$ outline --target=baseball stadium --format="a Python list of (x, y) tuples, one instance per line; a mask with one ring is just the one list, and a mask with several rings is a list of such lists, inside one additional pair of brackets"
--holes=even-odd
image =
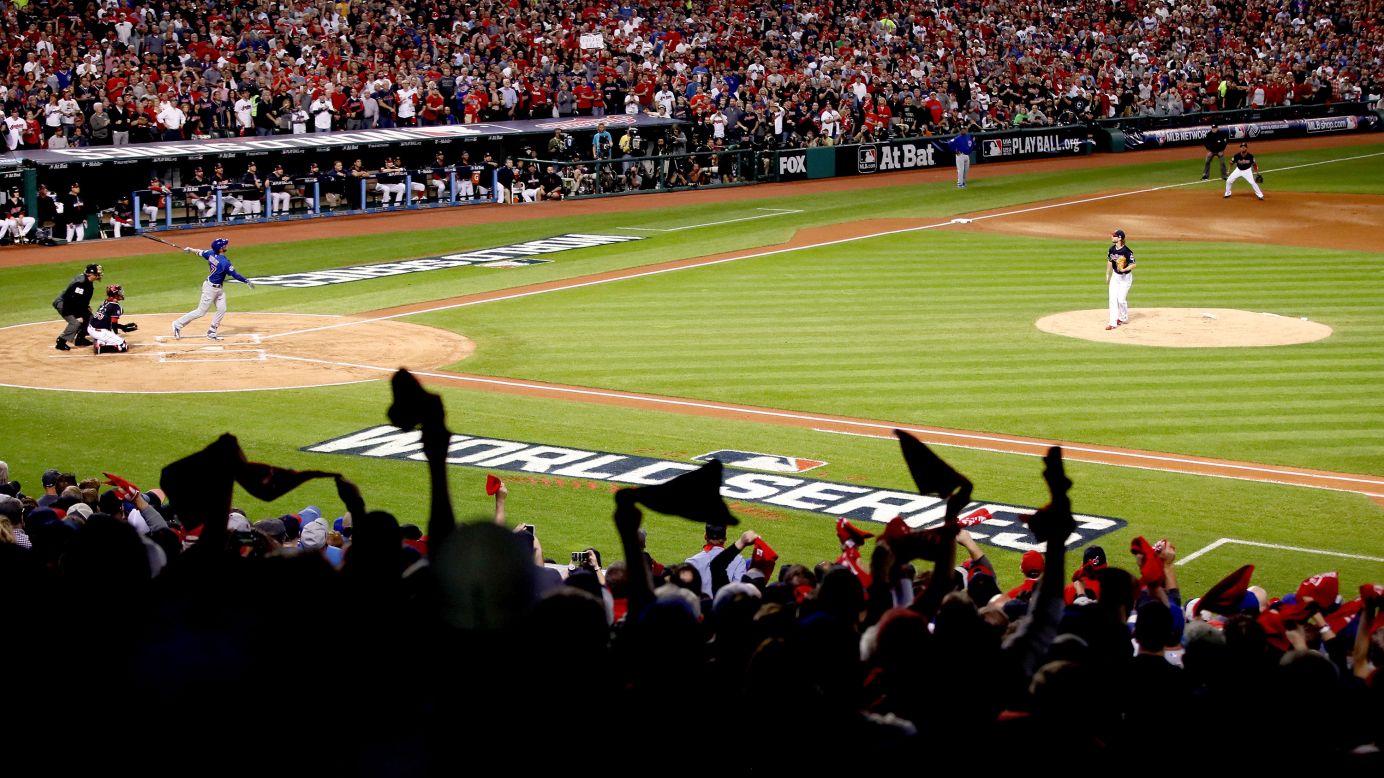
[[(1363, 3), (1233, 3), (1288, 38), (1216, 26), (1219, 45), (1177, 46), (1175, 3), (1096, 8), (1052, 22), (1053, 61), (1023, 35), (1026, 14), (962, 3), (874, 3), (843, 24), (831, 4), (651, 3), (312, 3), (237, 12), (112, 1), (74, 4), (93, 40), (52, 25), (56, 7), (9, 4), (1, 28), (38, 30), (8, 58), (6, 149), (0, 160), (0, 342), (5, 435), (0, 451), (0, 570), (25, 600), (12, 622), (55, 666), (20, 684), (35, 718), (85, 698), (91, 711), (193, 712), (210, 726), (269, 716), (295, 721), (364, 716), (382, 701), (408, 713), (341, 744), (285, 760), (367, 773), (427, 774), (464, 759), (442, 730), (461, 721), (489, 743), (556, 755), (598, 736), (650, 755), (701, 744), (647, 718), (666, 707), (716, 717), (707, 690), (790, 703), (756, 718), (785, 754), (745, 758), (745, 773), (858, 759), (819, 745), (842, 734), (873, 753), (950, 765), (949, 731), (1049, 738), (1078, 713), (1092, 722), (1058, 760), (1138, 754), (1152, 725), (1259, 732), (1317, 710), (1324, 759), (1364, 765), (1384, 742), (1384, 308), (1384, 149), (1379, 98), (1384, 29)], [(605, 713), (599, 722), (537, 723), (518, 698), (561, 699), (576, 687)], [(340, 674), (345, 688), (239, 690), (259, 679)], [(25, 105), (72, 102), (74, 84), (95, 84), (71, 123), (55, 108), (24, 129)], [(415, 55), (343, 65), (394, 31)], [(1089, 23), (1109, 30), (1105, 44), (1062, 48), (1055, 41)], [(121, 647), (89, 664), (73, 648), (99, 631)], [(1129, 687), (1165, 690), (1168, 700), (1128, 702)], [(1332, 57), (1290, 56), (1319, 35)]]

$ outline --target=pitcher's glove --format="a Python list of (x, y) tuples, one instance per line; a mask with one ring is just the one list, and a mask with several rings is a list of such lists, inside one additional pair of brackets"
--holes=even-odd
[(127, 324), (120, 325), (120, 328), (125, 332), (133, 332), (138, 330), (138, 323), (129, 323)]
[(1255, 182), (1262, 184), (1264, 180), (1263, 174), (1255, 173), (1254, 178)]

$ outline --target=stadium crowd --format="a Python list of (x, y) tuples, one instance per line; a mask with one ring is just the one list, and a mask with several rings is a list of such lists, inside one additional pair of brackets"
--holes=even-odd
[[(1074, 528), (1060, 449), (1044, 458), (1051, 502), (1026, 520), (1035, 545), (1015, 571), (996, 568), (963, 527), (972, 485), (916, 440), (900, 432), (903, 457), (921, 492), (946, 498), (949, 521), (920, 531), (895, 518), (875, 536), (844, 519), (835, 525), (842, 552), (835, 560), (781, 560), (765, 536), (726, 530), (738, 521), (721, 498), (719, 462), (661, 485), (616, 491), (614, 520), (622, 549), (612, 562), (590, 547), (558, 563), (547, 557), (529, 516), (511, 520), (504, 483), (490, 476), (495, 511), (472, 523), (457, 522), (448, 480), (448, 432), (442, 402), (402, 371), (395, 376), (391, 424), (419, 432), (430, 484), (417, 488), (428, 533), (377, 510), (341, 475), (250, 463), (230, 435), (162, 469), (159, 489), (142, 489), (119, 475), (83, 480), (50, 469), (29, 489), (0, 462), (0, 574), (9, 596), (12, 671), (6, 685), (17, 754), (51, 758), (68, 742), (61, 764), (139, 762), (143, 772), (243, 772), (247, 769), (405, 775), (456, 772), (495, 757), (546, 765), (588, 759), (609, 772), (642, 772), (670, 759), (712, 760), (719, 774), (843, 768), (868, 760), (920, 759), (932, 766), (975, 766), (980, 747), (988, 766), (1211, 758), (1244, 767), (1309, 757), (1318, 769), (1379, 762), (1384, 736), (1384, 586), (1360, 585), (1358, 597), (1333, 572), (1313, 576), (1279, 598), (1252, 584), (1253, 566), (1239, 568), (1198, 598), (1185, 599), (1176, 579), (1176, 546), (1135, 537), (1124, 565), (1095, 545), (1070, 561), (1065, 542)], [(231, 503), (235, 483), (256, 499), (274, 500), (313, 478), (334, 478), (344, 511), (336, 521), (317, 507), (257, 521)], [(661, 523), (645, 512), (705, 522), (705, 545), (677, 563), (659, 563), (644, 548)]]
[(3, 5), (0, 91), (7, 150), (204, 138), (643, 112), (690, 121), (693, 139), (713, 146), (825, 144), (878, 137), (1077, 122), (1117, 116), (1163, 115), (1241, 107), (1379, 98), (1384, 27), (1371, 0), (1234, 0), (1211, 2), (1072, 0), (1061, 5), (907, 0), (862, 3), (651, 0), (645, 2), (377, 0), (373, 2), (174, 2), (170, 0), (58, 0)]

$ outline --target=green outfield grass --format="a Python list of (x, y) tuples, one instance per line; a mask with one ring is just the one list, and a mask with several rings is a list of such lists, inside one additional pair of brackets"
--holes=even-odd
[[(343, 387), (275, 392), (270, 409), (258, 410), (269, 395), (175, 396), (112, 395), (101, 400), (101, 413), (73, 413), (88, 432), (56, 432), (54, 425), (74, 426), (54, 416), (52, 394), (4, 391), (14, 421), (6, 427), (6, 457), (22, 481), (36, 483), (43, 465), (58, 461), (82, 474), (113, 468), (144, 486), (156, 481), (163, 464), (200, 448), (223, 431), (235, 431), (250, 458), (292, 467), (340, 470), (360, 484), (370, 507), (391, 511), (407, 522), (426, 525), (427, 472), (421, 463), (304, 452), (306, 446), (383, 423), (389, 387), (383, 382)], [(1068, 465), (1076, 511), (1124, 518), (1130, 526), (1101, 540), (1114, 563), (1124, 562), (1131, 537), (1170, 538), (1184, 555), (1224, 537), (1384, 558), (1384, 539), (1378, 529), (1384, 510), (1359, 495), (1072, 462)], [(681, 460), (723, 447), (819, 458), (831, 463), (808, 477), (908, 490), (910, 481), (894, 442), (770, 426), (444, 388), (450, 426), (455, 432)], [(546, 554), (558, 559), (589, 545), (617, 554), (609, 490), (541, 483), (500, 472), (510, 480), (510, 521), (536, 523)], [(1328, 569), (1340, 569), (1345, 585), (1381, 578), (1381, 563), (1282, 550), (1224, 546), (1178, 570), (1186, 590), (1200, 592), (1239, 563), (1260, 564), (1256, 581), (1274, 590), (1291, 588), (1304, 577)], [(939, 446), (937, 451), (976, 482), (975, 498), (1033, 506), (1047, 501), (1039, 458)], [(834, 557), (838, 550), (830, 517), (761, 505), (741, 515), (746, 527), (760, 531), (785, 558), (810, 563)], [(262, 504), (237, 489), (236, 504), (260, 519), (318, 504), (332, 517), (341, 511), (331, 483), (313, 482), (273, 504)], [(660, 561), (679, 561), (700, 549), (700, 525), (665, 517), (651, 517), (649, 549)], [(485, 469), (454, 466), (451, 479), (459, 517), (487, 518), (494, 505), (483, 490)], [(1007, 580), (1017, 580), (1018, 553), (989, 550)], [(48, 441), (45, 453), (35, 449), (29, 441)]]
[[(1103, 241), (1038, 240), (933, 230), (800, 251), (405, 319), (462, 332), (478, 342), (477, 356), (452, 367), (473, 372), (1365, 473), (1384, 474), (1384, 292), (1383, 255), (1242, 244), (1137, 241), (1141, 271), (1131, 298), (1133, 306), (1230, 307), (1308, 317), (1336, 328), (1327, 341), (1294, 347), (1192, 351), (1110, 346), (1040, 334), (1032, 323), (1045, 313), (1104, 306)], [(304, 290), (232, 287), (230, 325), (238, 311), (351, 313), (785, 241), (803, 227), (872, 218), (938, 218), (1024, 203), (1195, 180), (1201, 167), (1190, 150), (1188, 161), (1100, 169), (981, 179), (962, 192), (947, 183), (869, 188), (837, 197), (799, 196), (671, 209), (602, 215), (252, 247), (232, 252), (241, 271), (257, 276), (464, 251), (570, 232), (620, 232), (620, 227), (673, 227), (743, 217), (754, 208), (802, 209), (800, 213), (651, 236), (632, 243), (554, 255), (552, 264), (514, 270), (463, 268)], [(87, 475), (113, 468), (143, 485), (154, 483), (162, 466), (232, 430), (253, 458), (293, 466), (342, 470), (361, 483), (370, 504), (421, 524), (427, 487), (421, 464), (302, 452), (302, 447), (383, 422), (389, 387), (383, 382), (334, 388), (213, 395), (82, 395), (0, 388), (5, 419), (0, 455), (28, 488), (52, 465)], [(1133, 535), (1172, 538), (1184, 555), (1224, 538), (1368, 556), (1358, 560), (1279, 548), (1226, 545), (1178, 569), (1185, 589), (1196, 593), (1242, 562), (1260, 565), (1255, 581), (1282, 592), (1309, 574), (1338, 568), (1346, 586), (1384, 577), (1384, 509), (1361, 495), (1072, 463), (1077, 511), (1123, 518), (1130, 526), (1101, 541), (1117, 562)], [(905, 489), (909, 482), (892, 442), (757, 424), (451, 389), (443, 390), (455, 432), (684, 460), (715, 448), (745, 449), (828, 460), (812, 477)], [(592, 544), (614, 552), (609, 492), (516, 479), (511, 490), (512, 519), (535, 522), (550, 557)], [(128, 316), (191, 309), (204, 270), (184, 255), (168, 251), (105, 262), (108, 281), (126, 284)], [(1032, 506), (1046, 501), (1035, 458), (945, 447), (940, 452), (975, 480), (977, 498)], [(0, 269), (0, 326), (54, 319), (48, 303), (82, 263)], [(790, 560), (812, 562), (835, 555), (830, 518), (761, 506), (745, 518)], [(1269, 174), (1268, 190), (1382, 193), (1384, 156)], [(700, 548), (698, 526), (655, 518), (649, 548), (662, 561), (676, 561)], [(324, 482), (270, 506), (237, 496), (256, 519), (318, 503), (335, 516), (335, 493)], [(464, 515), (487, 514), (482, 469), (457, 467), (452, 480)], [(1376, 145), (1260, 156), (1265, 170), (1384, 151)], [(995, 561), (1017, 578), (1017, 554), (1000, 551)], [(130, 369), (104, 357), (98, 370)]]

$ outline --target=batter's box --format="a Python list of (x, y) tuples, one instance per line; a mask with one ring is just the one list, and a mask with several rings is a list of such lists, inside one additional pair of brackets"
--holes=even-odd
[[(226, 334), (220, 342), (228, 345), (259, 345), (261, 341), (261, 333), (242, 333), (240, 334)], [(154, 338), (155, 342), (162, 344), (196, 344), (203, 337), (189, 335), (180, 339), (169, 335), (159, 335)]]
[(266, 361), (266, 349), (244, 349), (228, 348), (220, 346), (212, 346), (182, 351), (158, 352), (159, 363), (208, 363), (259, 362)]

